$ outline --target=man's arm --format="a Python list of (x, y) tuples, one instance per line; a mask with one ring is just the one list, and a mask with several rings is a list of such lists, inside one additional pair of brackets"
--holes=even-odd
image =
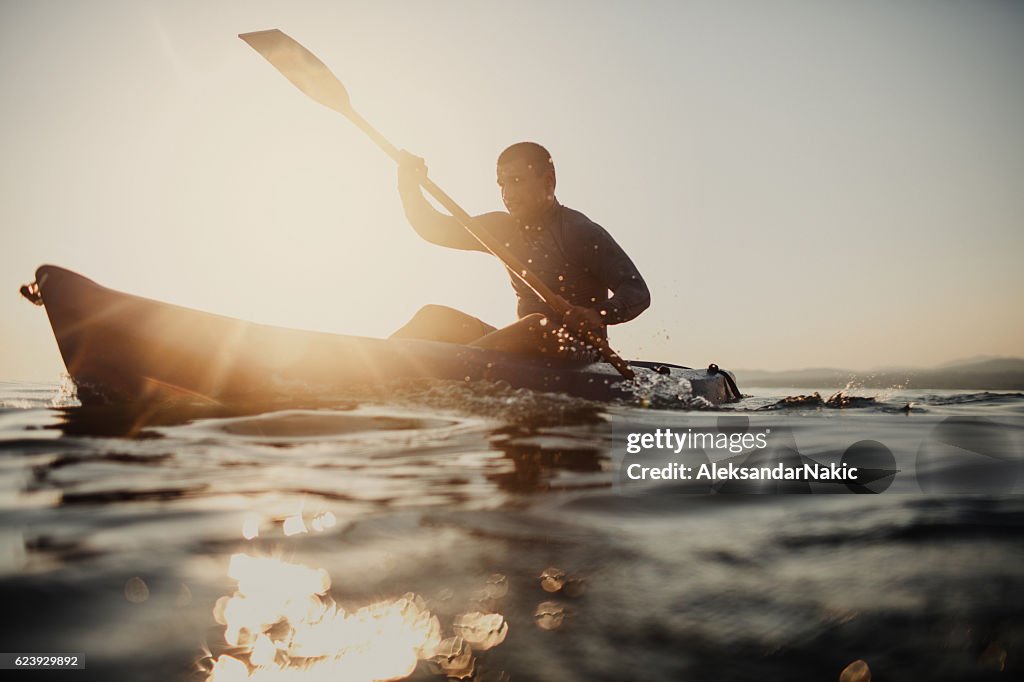
[[(581, 253), (581, 260), (605, 288), (613, 292), (613, 296), (590, 307), (576, 305), (563, 321), (571, 328), (590, 328), (597, 330), (605, 326), (623, 323), (633, 319), (650, 306), (650, 292), (642, 276), (630, 258), (604, 229), (588, 220), (583, 232), (576, 237)], [(520, 318), (533, 313), (542, 313), (550, 316), (554, 312), (529, 287), (513, 276), (512, 282), (518, 297), (518, 314)]]
[(467, 250), (484, 250), (479, 242), (453, 217), (436, 210), (423, 195), (419, 181), (420, 174), (415, 167), (410, 168), (410, 164), (404, 164), (399, 167), (399, 193), (407, 220), (416, 232), (426, 241), (451, 248)]
[[(451, 248), (476, 251), (488, 251), (485, 247), (462, 226), (456, 218), (436, 210), (424, 196), (420, 184), (420, 179), (426, 175), (426, 167), (421, 159), (405, 152), (405, 159), (399, 164), (398, 185), (399, 193), (407, 220), (416, 232), (424, 239), (432, 243)], [(502, 233), (511, 219), (506, 213), (494, 212), (473, 217), (475, 223), (494, 235)]]
[(606, 325), (619, 324), (634, 319), (650, 306), (651, 298), (649, 290), (642, 276), (630, 258), (605, 230), (597, 225), (596, 239), (585, 254), (590, 269), (605, 286), (613, 292), (613, 296), (596, 307)]

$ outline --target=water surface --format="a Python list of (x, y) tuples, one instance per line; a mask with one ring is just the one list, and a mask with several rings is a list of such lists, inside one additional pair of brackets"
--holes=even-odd
[[(4, 603), (3, 652), (82, 652), (87, 670), (51, 674), (62, 679), (207, 680), (215, 659), (229, 655), (265, 676), (284, 659), (273, 647), (312, 624), (332, 628), (330, 644), (364, 651), (344, 679), (374, 679), (417, 651), (435, 662), (413, 660), (415, 679), (445, 679), (438, 671), (483, 680), (628, 680), (835, 679), (851, 661), (865, 660), (877, 680), (998, 679), (1019, 669), (1024, 630), (1024, 518), (1019, 471), (1024, 395), (975, 391), (852, 391), (854, 402), (779, 401), (808, 391), (743, 387), (755, 396), (725, 410), (654, 410), (625, 405), (607, 406), (495, 386), (476, 387), (435, 382), (308, 405), (228, 407), (181, 405), (140, 410), (80, 406), (61, 385), (0, 384), (0, 602)], [(754, 487), (690, 494), (668, 481), (625, 490), (619, 469), (623, 453), (614, 436), (630, 431), (694, 428), (773, 428), (776, 440), (802, 457), (835, 462), (856, 443), (874, 441), (893, 454), (896, 471), (879, 494), (762, 494)], [(237, 631), (241, 595), (273, 624)], [(319, 679), (314, 645), (291, 663), (313, 667), (299, 679)], [(998, 480), (985, 479), (991, 460), (1004, 466)], [(232, 679), (230, 666), (220, 667), (215, 679)], [(449, 638), (472, 642), (472, 654)], [(409, 644), (410, 631), (430, 642)]]

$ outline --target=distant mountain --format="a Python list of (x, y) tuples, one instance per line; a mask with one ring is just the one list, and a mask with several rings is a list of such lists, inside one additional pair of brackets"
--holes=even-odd
[(1024, 359), (1018, 358), (980, 358), (969, 360), (953, 365), (943, 365), (933, 369), (936, 371), (946, 371), (950, 370), (961, 371), (996, 372), (1019, 372), (1024, 371)]
[(822, 368), (775, 372), (756, 370), (735, 370), (738, 385), (745, 386), (840, 389), (849, 386), (872, 388), (889, 388), (899, 386), (922, 389), (1024, 390), (1024, 358), (993, 358), (989, 357), (966, 360), (956, 364), (946, 364), (931, 368), (888, 368), (864, 372), (827, 368)]
[(996, 359), (1008, 359), (1000, 356), (984, 355), (977, 355), (966, 358), (959, 358), (941, 363), (935, 366), (937, 368), (943, 368), (961, 365), (973, 364), (978, 362)]

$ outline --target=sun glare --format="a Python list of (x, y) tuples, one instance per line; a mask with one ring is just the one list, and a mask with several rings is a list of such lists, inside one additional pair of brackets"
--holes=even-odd
[(457, 636), (443, 638), (440, 620), (428, 610), (423, 599), (412, 593), (347, 611), (335, 603), (329, 592), (331, 581), (326, 571), (289, 563), (279, 559), (236, 554), (230, 560), (228, 575), (238, 583), (234, 595), (217, 600), (213, 617), (225, 628), (224, 637), (231, 653), (221, 654), (213, 663), (207, 682), (302, 680), (345, 680), (349, 682), (396, 680), (411, 675), (420, 660), (428, 661), (434, 671), (456, 677), (470, 676), (475, 668), (474, 650), (482, 651), (500, 644), (508, 633), (508, 624), (499, 613), (471, 613), (456, 615), (452, 627)]

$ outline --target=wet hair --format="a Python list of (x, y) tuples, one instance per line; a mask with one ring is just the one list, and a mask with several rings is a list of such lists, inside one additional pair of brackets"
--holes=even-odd
[(514, 144), (506, 148), (499, 156), (497, 161), (497, 165), (519, 160), (525, 161), (532, 166), (538, 176), (542, 175), (549, 169), (554, 173), (554, 167), (551, 155), (546, 148), (537, 143), (527, 141)]

